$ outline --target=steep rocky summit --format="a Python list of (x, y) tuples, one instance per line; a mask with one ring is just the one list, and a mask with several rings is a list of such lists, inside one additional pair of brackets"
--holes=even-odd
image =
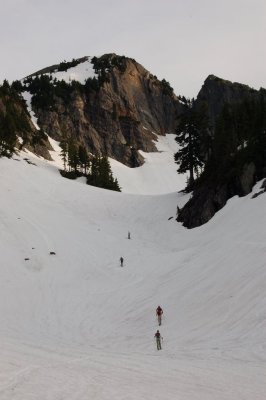
[(195, 106), (198, 110), (204, 103), (206, 105), (211, 126), (214, 127), (216, 119), (220, 114), (225, 104), (236, 104), (241, 102), (245, 99), (258, 98), (258, 91), (252, 88), (247, 85), (236, 82), (232, 82), (218, 77), (214, 75), (209, 75), (204, 82), (203, 86), (199, 92), (195, 102)]
[(129, 166), (133, 167), (141, 165), (143, 161), (138, 149), (148, 152), (156, 150), (156, 136), (174, 132), (176, 124), (176, 118), (181, 111), (182, 107), (169, 84), (164, 80), (160, 81), (143, 67), (134, 60), (126, 57), (113, 54), (108, 54), (98, 58), (85, 57), (68, 63), (64, 62), (31, 75), (24, 80), (25, 88), (32, 94), (32, 107), (38, 119), (39, 126), (52, 137), (60, 141), (64, 137), (71, 137), (84, 145), (90, 153), (107, 155)]

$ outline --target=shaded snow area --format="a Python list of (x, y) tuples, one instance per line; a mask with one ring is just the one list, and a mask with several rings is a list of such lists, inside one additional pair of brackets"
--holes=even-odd
[[(174, 220), (176, 208), (188, 200), (188, 196), (175, 193), (149, 196), (106, 191), (62, 178), (54, 166), (33, 157), (34, 166), (16, 155), (16, 160), (0, 159), (1, 194), (0, 199), (0, 354), (0, 400), (111, 400), (252, 400), (264, 400), (266, 391), (266, 275), (265, 260), (266, 208), (265, 193), (252, 200), (250, 195), (241, 198), (235, 197), (207, 224), (194, 230), (187, 230)], [(157, 351), (154, 340), (154, 334), (158, 328), (155, 317), (155, 309), (160, 304), (164, 310), (161, 332), (163, 338), (162, 351)], [(124, 268), (119, 265), (119, 257), (124, 256)], [(129, 230), (132, 238), (126, 238)]]
[(176, 135), (172, 134), (168, 134), (165, 136), (157, 136), (157, 140), (156, 145), (158, 152), (147, 153), (140, 151), (145, 160), (144, 164), (137, 168), (130, 168), (122, 164), (115, 160), (110, 159), (111, 168), (114, 175), (118, 180), (123, 192), (129, 193), (146, 194), (162, 194), (180, 191), (185, 188), (187, 178), (185, 174), (181, 175), (176, 173), (178, 167), (174, 160), (174, 154), (178, 151), (178, 146), (175, 140)]
[(81, 84), (85, 84), (85, 81), (89, 78), (97, 77), (93, 68), (93, 64), (90, 61), (90, 57), (88, 57), (88, 60), (81, 63), (74, 67), (70, 68), (66, 71), (59, 71), (51, 73), (50, 75), (60, 81), (60, 80), (64, 80), (66, 83), (70, 83), (72, 81), (77, 81), (81, 83)]
[(26, 103), (28, 112), (29, 112), (31, 119), (31, 120), (33, 124), (37, 130), (40, 130), (40, 127), (38, 126), (37, 117), (36, 117), (34, 112), (33, 112), (31, 104), (32, 94), (29, 92), (24, 91), (23, 93), (22, 91), (22, 96)]
[(53, 161), (49, 161), (48, 163), (52, 165), (53, 165), (59, 169), (64, 169), (64, 165), (61, 153), (62, 152), (62, 148), (60, 147), (59, 142), (53, 139), (47, 135), (51, 146), (52, 146), (53, 150), (54, 151), (49, 151), (50, 154)]

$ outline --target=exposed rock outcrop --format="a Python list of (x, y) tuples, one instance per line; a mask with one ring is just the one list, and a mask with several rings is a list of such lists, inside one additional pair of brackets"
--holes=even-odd
[(215, 215), (215, 213), (224, 207), (228, 199), (236, 195), (243, 196), (250, 193), (256, 181), (256, 175), (255, 177), (256, 169), (254, 163), (245, 164), (241, 175), (232, 177), (228, 182), (205, 182), (197, 187), (195, 189), (191, 198), (182, 210), (179, 210), (177, 221), (182, 222), (185, 227), (192, 228), (199, 226), (206, 223)]
[[(182, 110), (182, 106), (170, 87), (166, 87), (164, 82), (160, 81), (134, 60), (123, 57), (123, 69), (113, 66), (107, 73), (107, 80), (96, 90), (85, 89), (81, 91), (77, 89), (72, 92), (68, 101), (55, 96), (53, 105), (50, 109), (38, 107), (33, 109), (38, 119), (39, 126), (53, 138), (60, 140), (63, 135), (72, 136), (85, 145), (90, 152), (107, 155), (129, 166), (133, 167), (141, 165), (143, 161), (137, 150), (142, 150), (147, 152), (156, 151), (155, 143), (157, 135), (175, 132), (176, 119)], [(107, 58), (118, 57), (112, 54), (103, 56)]]
[(7, 82), (1, 87), (0, 94), (0, 135), (4, 142), (9, 143), (11, 147), (16, 146), (17, 149), (27, 149), (39, 156), (41, 156), (47, 159), (52, 159), (49, 152), (52, 148), (49, 142), (47, 135), (43, 132), (36, 129), (27, 110), (25, 102), (21, 95), (11, 86)]
[(226, 103), (231, 104), (235, 104), (240, 102), (246, 99), (251, 98), (258, 97), (258, 91), (248, 86), (243, 84), (222, 79), (218, 77), (213, 75), (209, 75), (205, 81), (199, 93), (195, 102), (195, 107), (198, 108), (204, 103), (207, 107), (208, 113), (211, 125), (214, 126), (216, 118), (218, 117), (221, 112), (223, 107)]
[[(227, 125), (228, 119), (223, 121), (223, 130), (218, 131), (221, 139), (221, 131), (224, 139), (220, 141), (219, 152), (213, 150), (212, 161), (206, 164), (205, 173), (199, 178), (194, 187), (192, 197), (182, 210), (178, 211), (177, 221), (182, 222), (184, 226), (191, 228), (199, 226), (209, 221), (226, 203), (228, 199), (236, 195), (243, 196), (251, 192), (254, 185), (258, 180), (266, 176), (265, 126), (264, 119), (266, 95), (263, 89), (258, 91), (240, 83), (233, 83), (210, 75), (205, 81), (203, 86), (199, 93), (194, 106), (199, 109), (203, 105), (205, 105), (209, 116), (214, 143), (217, 146), (215, 124), (223, 109), (225, 104), (229, 105), (227, 117), (232, 117)], [(240, 104), (248, 104), (247, 108), (240, 108)], [(246, 110), (253, 110), (251, 114), (246, 115)], [(237, 110), (241, 110), (242, 114), (237, 114)], [(219, 161), (214, 157), (219, 155)]]

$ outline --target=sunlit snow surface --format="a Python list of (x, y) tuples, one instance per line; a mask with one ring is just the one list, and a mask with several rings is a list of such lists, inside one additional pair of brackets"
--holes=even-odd
[[(0, 400), (126, 400), (264, 400), (266, 391), (266, 270), (265, 265), (266, 207), (265, 194), (251, 200), (252, 194), (241, 198), (234, 197), (207, 225), (189, 231), (175, 221), (176, 207), (188, 200), (189, 196), (175, 193), (156, 195), (145, 195), (111, 192), (87, 186), (82, 182), (63, 179), (55, 166), (27, 153), (12, 160), (0, 159), (0, 258)], [(164, 339), (162, 351), (157, 352), (154, 341), (154, 334), (157, 329), (155, 310), (159, 303), (164, 309), (163, 323), (160, 330)], [(126, 262), (123, 268), (118, 265), (121, 254)], [(29, 164), (22, 158), (27, 158), (37, 165)], [(253, 191), (259, 192), (259, 184)], [(145, 183), (147, 191), (150, 180)], [(127, 239), (128, 230), (132, 239)], [(133, 177), (134, 186), (138, 179)]]

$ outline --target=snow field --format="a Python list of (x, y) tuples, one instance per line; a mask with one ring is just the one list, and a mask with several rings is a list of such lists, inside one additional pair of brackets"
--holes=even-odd
[[(98, 400), (116, 399), (145, 400), (151, 399), (222, 400), (247, 399), (264, 400), (266, 391), (266, 336), (265, 207), (265, 194), (251, 200), (251, 194), (243, 198), (233, 198), (207, 225), (189, 231), (175, 221), (176, 206), (184, 203), (190, 196), (175, 193), (155, 195), (143, 195), (111, 192), (87, 186), (80, 182), (63, 179), (53, 165), (35, 158), (36, 166), (27, 164), (21, 156), (20, 161), (0, 159), (0, 252), (2, 259), (0, 270), (0, 350), (0, 398), (4, 400), (57, 399), (84, 400), (90, 398)], [(153, 336), (157, 329), (155, 310), (159, 303), (164, 310), (163, 323), (159, 330), (164, 338), (162, 351), (157, 352)], [(136, 180), (132, 179), (125, 190), (131, 191)], [(123, 269), (118, 265), (121, 254), (125, 261)], [(161, 193), (165, 192), (163, 186), (168, 181), (161, 181)], [(131, 240), (127, 239), (127, 232), (131, 231)]]
[(176, 143), (174, 134), (167, 134), (164, 136), (157, 136), (157, 140), (156, 145), (158, 152), (147, 153), (140, 151), (145, 160), (144, 164), (140, 167), (132, 169), (122, 164), (115, 160), (109, 159), (114, 176), (117, 178), (123, 192), (135, 194), (147, 194), (151, 195), (156, 194), (164, 194), (178, 191), (184, 189), (187, 179), (186, 175), (181, 175), (177, 174), (177, 166), (174, 162), (174, 155), (178, 149), (178, 144)]
[(85, 84), (85, 81), (89, 78), (97, 77), (93, 68), (93, 64), (90, 61), (90, 56), (86, 61), (79, 63), (77, 66), (70, 68), (66, 71), (58, 71), (48, 74), (60, 81), (62, 80), (66, 82), (67, 83), (71, 83), (71, 81), (76, 81), (82, 83), (80, 84)]

